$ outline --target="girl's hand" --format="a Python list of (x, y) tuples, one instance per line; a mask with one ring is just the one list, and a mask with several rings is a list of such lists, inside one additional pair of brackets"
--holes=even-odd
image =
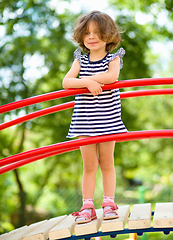
[[(89, 79), (87, 79), (87, 87), (88, 89), (93, 95), (94, 96), (98, 95), (103, 91), (102, 88), (104, 85), (105, 84), (101, 84), (93, 80)], [(82, 78), (83, 80), (85, 79), (83, 78)]]

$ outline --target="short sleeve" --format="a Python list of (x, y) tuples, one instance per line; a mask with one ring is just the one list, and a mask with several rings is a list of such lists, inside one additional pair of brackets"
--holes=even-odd
[(79, 48), (75, 50), (74, 55), (74, 57), (76, 60), (77, 58), (81, 66), (81, 52)]
[(122, 69), (123, 65), (123, 59), (122, 59), (125, 54), (125, 50), (122, 48), (121, 48), (115, 53), (113, 53), (111, 58), (110, 61), (114, 60), (118, 55), (120, 58), (120, 69)]

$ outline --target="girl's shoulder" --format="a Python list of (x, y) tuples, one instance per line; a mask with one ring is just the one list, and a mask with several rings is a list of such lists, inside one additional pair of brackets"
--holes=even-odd
[(108, 53), (107, 58), (108, 58), (108, 62), (112, 61), (113, 60), (117, 57), (119, 56), (120, 58), (120, 70), (123, 66), (123, 60), (122, 59), (125, 54), (125, 50), (122, 48), (121, 48), (115, 53)]
[(74, 57), (76, 60), (77, 58), (81, 66), (81, 62), (83, 58), (84, 59), (88, 56), (86, 55), (82, 55), (81, 50), (79, 48), (75, 50), (74, 53)]
[(122, 48), (121, 48), (115, 53), (110, 53), (109, 51), (108, 56), (109, 58), (113, 58), (113, 59), (117, 57), (118, 55), (121, 59), (125, 54), (125, 50)]

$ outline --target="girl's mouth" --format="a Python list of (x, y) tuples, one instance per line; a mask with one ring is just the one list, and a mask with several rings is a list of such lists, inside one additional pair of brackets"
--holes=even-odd
[(97, 44), (97, 42), (91, 42), (88, 44), (93, 45)]

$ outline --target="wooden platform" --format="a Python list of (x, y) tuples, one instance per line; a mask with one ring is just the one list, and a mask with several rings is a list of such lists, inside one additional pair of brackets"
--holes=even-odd
[(1, 235), (0, 236), (0, 240), (39, 240), (72, 239), (89, 239), (92, 237), (109, 235), (114, 237), (118, 234), (132, 233), (136, 232), (138, 235), (142, 235), (144, 231), (145, 232), (162, 231), (166, 234), (173, 230), (173, 203), (157, 203), (155, 206), (155, 211), (153, 217), (153, 226), (151, 226), (152, 215), (151, 212), (151, 206), (150, 202), (145, 204), (134, 204), (132, 210), (130, 214), (130, 205), (119, 206), (118, 212), (119, 218), (112, 220), (102, 220), (102, 209), (96, 209), (97, 219), (89, 223), (85, 224), (75, 224), (75, 218), (71, 215), (66, 215), (50, 219), (17, 229), (11, 232)]

